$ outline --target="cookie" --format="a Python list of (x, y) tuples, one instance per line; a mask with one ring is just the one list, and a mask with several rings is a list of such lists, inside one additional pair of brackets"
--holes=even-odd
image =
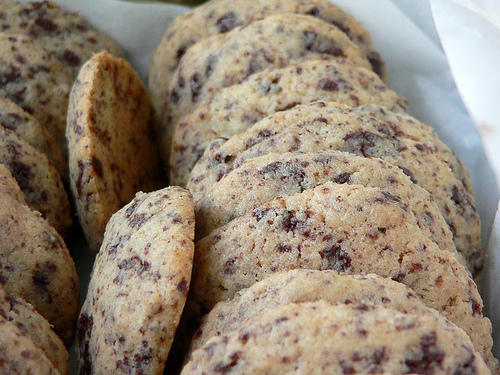
[(69, 374), (68, 353), (62, 342), (52, 330), (50, 324), (28, 303), (21, 298), (12, 294), (8, 295), (0, 284), (0, 316), (13, 323), (19, 330), (21, 334), (29, 338), (35, 346), (42, 350), (45, 355), (61, 375)]
[[(9, 185), (2, 183), (1, 193), (0, 221), (0, 282), (7, 293), (18, 295), (34, 306), (37, 311), (53, 326), (55, 331), (67, 346), (71, 345), (78, 311), (79, 293), (79, 282), (74, 263), (62, 238), (49, 223), (40, 214), (14, 198), (19, 192), (12, 178)], [(1, 182), (10, 178), (9, 174), (3, 167), (0, 171), (2, 175)], [(10, 187), (14, 186), (14, 191), (10, 193), (4, 193)]]
[(0, 20), (0, 27), (2, 31), (11, 34), (24, 34), (31, 37), (51, 55), (58, 59), (64, 66), (73, 79), (78, 75), (80, 67), (96, 53), (106, 50), (116, 56), (122, 56), (123, 54), (119, 47), (108, 37), (102, 32), (91, 27), (79, 14), (66, 12), (58, 6), (50, 1), (21, 3), (9, 0), (5, 0), (0, 3), (0, 12), (3, 16)]
[(328, 182), (293, 196), (281, 196), (233, 220), (196, 243), (192, 285), (192, 291), (196, 301), (208, 312), (217, 302), (232, 298), (237, 291), (250, 286), (270, 274), (295, 268), (312, 269), (333, 269), (339, 272), (373, 273), (399, 281), (410, 287), (428, 306), (442, 313), (470, 335), (477, 349), (492, 364), (494, 360), (491, 354), (491, 325), (488, 319), (482, 316), (482, 300), (469, 273), (450, 252), (440, 250), (418, 227), (414, 219), (404, 206), (385, 191), (379, 188)]
[[(472, 195), (473, 191), (473, 185), (471, 176), (469, 171), (465, 165), (446, 144), (442, 142), (434, 130), (428, 125), (406, 113), (397, 113), (387, 109), (382, 106), (374, 105), (370, 104), (359, 107), (359, 110), (368, 116), (372, 116), (379, 120), (389, 124), (398, 131), (398, 129), (404, 129), (404, 131), (409, 133), (414, 140), (429, 140), (433, 142), (439, 150), (445, 154), (447, 163), (453, 174)], [(430, 133), (429, 138), (425, 137), (424, 133)], [(411, 133), (412, 130), (417, 130), (417, 133)]]
[(333, 305), (323, 301), (307, 303), (293, 303), (266, 311), (245, 322), (238, 328), (222, 336), (211, 339), (204, 347), (193, 353), (192, 359), (184, 368), (181, 374), (234, 373), (269, 374), (283, 373), (326, 374), (359, 374), (363, 373), (392, 374), (421, 373), (474, 373), (489, 374), (489, 370), (464, 333), (454, 325), (428, 314), (405, 314), (392, 309), (364, 304), (346, 305)]
[(238, 291), (231, 300), (220, 302), (205, 316), (193, 339), (190, 349), (190, 353), (204, 345), (212, 336), (221, 336), (227, 332), (237, 328), (248, 319), (265, 311), (273, 308), (291, 303), (313, 302), (320, 300), (338, 304), (358, 304), (365, 303), (387, 307), (406, 313), (417, 314), (430, 314), (439, 315), (436, 311), (425, 306), (421, 299), (413, 293), (411, 289), (398, 282), (372, 274), (367, 275), (355, 274), (350, 275), (338, 273), (332, 270), (311, 270), (296, 269), (288, 271), (272, 274), (248, 288)]
[[(391, 194), (393, 200), (399, 201), (413, 214), (420, 229), (426, 235), (442, 249), (457, 254), (452, 234), (438, 207), (428, 192), (414, 183), (398, 168), (378, 158), (367, 158), (337, 151), (318, 151), (306, 153), (299, 152), (278, 154), (273, 153), (246, 160), (237, 168), (233, 170), (211, 187), (195, 207), (196, 217), (196, 238), (200, 239), (215, 229), (226, 224), (235, 218), (281, 195), (293, 195), (329, 181), (340, 184), (347, 183), (381, 188)], [(465, 259), (459, 258), (465, 265)]]
[(72, 89), (69, 103), (67, 135), (69, 152), (70, 186), (76, 201), (78, 216), (92, 251), (98, 251), (102, 240), (106, 224), (112, 215), (131, 200), (138, 191), (152, 191), (164, 185), (162, 172), (156, 147), (154, 130), (156, 117), (148, 95), (138, 76), (129, 63), (122, 59), (114, 57), (105, 51), (96, 55), (84, 65)]
[(46, 51), (31, 38), (25, 35), (0, 33), (0, 75), (1, 79), (0, 96), (14, 102), (38, 120), (53, 136), (64, 155), (67, 153), (65, 134), (66, 120), (69, 93), (72, 85), (72, 79), (60, 62)]
[(373, 47), (369, 33), (365, 30), (359, 22), (336, 6), (325, 0), (312, 0), (308, 1), (296, 0), (274, 0), (270, 1), (252, 0), (234, 0), (229, 3), (223, 0), (212, 0), (175, 19), (166, 31), (152, 56), (149, 69), (148, 83), (153, 102), (159, 113), (164, 106), (170, 81), (175, 72), (181, 58), (191, 45), (199, 41), (205, 39), (209, 36), (228, 32), (236, 27), (247, 24), (273, 14), (294, 13), (314, 16), (341, 29), (361, 50), (370, 62), (373, 70), (384, 80), (386, 76), (384, 63), (378, 52)]
[(344, 151), (367, 157), (378, 157), (401, 168), (413, 182), (427, 190), (436, 202), (452, 232), (456, 248), (465, 258), (473, 275), (477, 275), (483, 267), (484, 258), (480, 235), (481, 225), (473, 197), (453, 174), (450, 168), (450, 158), (454, 157), (453, 153), (429, 141), (418, 141), (422, 128), (410, 126), (402, 128), (391, 122), (386, 123), (368, 114), (333, 103), (316, 102), (312, 104), (299, 106), (276, 114), (260, 121), (239, 135), (231, 137), (227, 142), (220, 140), (213, 143), (194, 167), (187, 185), (196, 202), (205, 194), (206, 189), (244, 161), (250, 158), (273, 152), (332, 150)]
[(188, 191), (177, 187), (169, 187), (149, 194), (139, 194), (129, 204), (113, 215), (107, 227), (104, 241), (95, 263), (87, 296), (79, 318), (78, 337), (79, 368), (81, 373), (142, 373), (161, 374), (183, 309), (190, 282), (194, 248), (194, 210), (191, 196)]
[(309, 61), (291, 64), (285, 68), (265, 70), (250, 77), (242, 83), (220, 90), (211, 101), (198, 107), (190, 113), (179, 120), (173, 135), (169, 171), (171, 184), (184, 186), (195, 163), (202, 155), (206, 147), (217, 137), (229, 137), (240, 133), (261, 119), (276, 112), (288, 109), (302, 103), (309, 103), (319, 100), (340, 102), (352, 106), (357, 106), (370, 103), (376, 103), (398, 112), (407, 110), (407, 101), (385, 86), (378, 76), (368, 69), (357, 66), (344, 59), (333, 61)]
[(67, 163), (53, 136), (48, 132), (46, 128), (42, 125), (32, 116), (12, 101), (6, 99), (0, 98), (0, 125), (8, 129), (13, 131), (23, 140), (39, 151), (45, 154), (56, 168), (64, 181), (68, 181), (69, 175)]
[(286, 14), (284, 15), (274, 15), (242, 27), (236, 28), (225, 34), (217, 34), (194, 45), (184, 54), (170, 85), (166, 110), (162, 113), (161, 126), (162, 146), (168, 163), (171, 140), (175, 125), (181, 117), (211, 98), (218, 90), (241, 82), (250, 76), (267, 68), (282, 68), (293, 62), (322, 59), (329, 60), (340, 58), (348, 58), (358, 65), (369, 68), (369, 63), (359, 49), (344, 33), (334, 26), (310, 16)]
[(23, 334), (15, 324), (0, 316), (0, 372), (4, 374), (21, 375), (25, 374), (42, 375), (58, 375), (60, 374), (45, 355), (41, 349), (36, 346), (30, 338)]
[(69, 200), (60, 175), (44, 153), (42, 153), (25, 142), (12, 131), (0, 126), (0, 163), (4, 164), (12, 174), (25, 195), (26, 201), (30, 207), (40, 212), (61, 235), (65, 234), (72, 223)]

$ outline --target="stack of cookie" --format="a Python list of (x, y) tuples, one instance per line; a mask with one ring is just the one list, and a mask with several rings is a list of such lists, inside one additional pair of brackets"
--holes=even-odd
[[(431, 373), (435, 371), (499, 373), (498, 361), (492, 356), (491, 322), (482, 315), (482, 302), (474, 280), (483, 268), (484, 256), (480, 239), (481, 223), (475, 207), (470, 174), (464, 165), (430, 127), (407, 114), (408, 103), (387, 86), (384, 64), (360, 23), (326, 0), (223, 1), (213, 0), (176, 19), (164, 35), (152, 59), (148, 81), (153, 103), (160, 117), (159, 130), (163, 163), (168, 166), (171, 185), (187, 186), (193, 196), (196, 221), (194, 267), (184, 322), (178, 333), (179, 348), (191, 329), (198, 327), (200, 315), (207, 313), (192, 341), (183, 373), (214, 373), (335, 372)], [(409, 300), (418, 301), (419, 308), (408, 306)]]
[(70, 194), (67, 188), (69, 184), (68, 151), (65, 133), (69, 94), (74, 81), (83, 63), (95, 53), (105, 49), (119, 56), (123, 53), (108, 37), (93, 28), (79, 15), (66, 12), (50, 2), (21, 3), (5, 0), (0, 3), (0, 146), (1, 150), (0, 169), (0, 198), (2, 202), (0, 221), (1, 250), (0, 255), (0, 285), (1, 351), (0, 368), (2, 373), (68, 373), (68, 353), (65, 346), (69, 348), (74, 341), (79, 305), (79, 281), (74, 262), (64, 240), (75, 233), (71, 230), (73, 224)]

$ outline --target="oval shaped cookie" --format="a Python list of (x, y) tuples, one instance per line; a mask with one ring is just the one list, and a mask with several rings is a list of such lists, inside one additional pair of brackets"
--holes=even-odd
[(167, 105), (161, 119), (161, 133), (164, 152), (168, 163), (172, 135), (177, 122), (182, 116), (213, 97), (214, 93), (221, 89), (241, 82), (250, 76), (267, 68), (282, 68), (293, 62), (322, 59), (329, 60), (340, 58), (348, 58), (360, 66), (370, 68), (369, 63), (359, 49), (344, 33), (334, 26), (310, 16), (286, 14), (270, 16), (243, 27), (237, 28), (225, 34), (215, 35), (193, 45), (182, 58), (170, 85)]
[(437, 373), (461, 373), (468, 372), (488, 374), (489, 370), (464, 333), (454, 325), (427, 314), (405, 314), (392, 309), (365, 305), (332, 305), (324, 301), (308, 303), (293, 303), (266, 311), (248, 320), (235, 330), (207, 342), (205, 346), (193, 353), (191, 360), (183, 369), (182, 374), (234, 373), (269, 374), (281, 373), (350, 374), (373, 373), (384, 374)]
[(369, 34), (359, 22), (336, 6), (325, 0), (281, 0), (263, 1), (233, 0), (230, 4), (223, 0), (212, 0), (175, 19), (165, 32), (152, 56), (149, 71), (148, 84), (153, 102), (159, 113), (164, 106), (170, 81), (175, 72), (181, 58), (191, 45), (214, 34), (225, 33), (236, 27), (244, 25), (273, 14), (292, 13), (311, 15), (336, 26), (344, 32), (361, 50), (371, 63), (372, 69), (384, 79), (386, 75), (384, 62), (374, 48)]
[(127, 205), (113, 215), (106, 229), (105, 238), (95, 263), (86, 299), (79, 318), (78, 337), (79, 369), (82, 374), (103, 373), (107, 374), (122, 373), (138, 373), (161, 374), (183, 309), (190, 283), (194, 249), (194, 210), (191, 196), (188, 191), (177, 187), (170, 187), (148, 194), (140, 193)]
[(31, 305), (21, 298), (13, 294), (7, 294), (0, 284), (0, 316), (11, 322), (18, 328), (20, 332), (31, 340), (35, 346), (42, 350), (45, 355), (61, 375), (65, 375), (69, 374), (69, 366), (68, 359), (69, 355), (64, 345), (57, 335), (52, 331), (51, 326), (46, 319), (41, 316)]
[(58, 60), (52, 56), (31, 38), (25, 35), (0, 33), (0, 75), (1, 79), (0, 92), (1, 96), (14, 102), (38, 120), (52, 134), (63, 154), (67, 154), (65, 134), (68, 99), (73, 80)]
[(283, 69), (267, 69), (250, 77), (242, 83), (218, 91), (209, 102), (201, 105), (179, 120), (173, 134), (169, 173), (171, 183), (184, 186), (195, 163), (202, 155), (205, 149), (217, 137), (228, 138), (242, 132), (259, 120), (273, 113), (318, 100), (339, 102), (352, 106), (373, 103), (383, 105), (390, 109), (400, 112), (407, 109), (406, 101), (385, 85), (376, 74), (365, 68), (357, 66), (344, 59), (333, 61), (315, 60), (291, 64)]
[(39, 151), (45, 154), (57, 169), (63, 180), (68, 181), (69, 175), (67, 163), (53, 136), (48, 132), (46, 128), (42, 125), (32, 116), (12, 101), (6, 99), (0, 98), (0, 125), (8, 129), (13, 131), (23, 140)]
[(64, 236), (72, 223), (69, 199), (61, 179), (61, 176), (49, 160), (46, 155), (34, 148), (23, 140), (12, 131), (0, 126), (0, 163), (4, 164), (12, 174), (25, 196), (27, 204), (35, 210), (39, 211), (60, 234)]
[(480, 236), (481, 222), (475, 206), (474, 198), (454, 175), (450, 167), (450, 160), (456, 157), (447, 147), (428, 141), (436, 136), (431, 132), (423, 139), (422, 127), (412, 126), (399, 127), (394, 123), (380, 120), (355, 108), (350, 108), (334, 103), (317, 102), (307, 105), (302, 105), (273, 115), (260, 121), (239, 135), (233, 136), (226, 143), (221, 140), (213, 143), (194, 167), (187, 185), (197, 202), (209, 186), (247, 159), (272, 152), (335, 150), (344, 151), (367, 157), (378, 157), (401, 168), (413, 182), (427, 190), (431, 194), (452, 231), (456, 248), (465, 258), (473, 275), (477, 275), (482, 268), (484, 259)]
[(138, 76), (129, 63), (122, 59), (114, 57), (105, 51), (96, 55), (84, 65), (71, 92), (68, 119), (67, 133), (69, 152), (70, 183), (72, 192), (75, 198), (78, 216), (91, 250), (97, 252), (101, 244), (106, 224), (112, 215), (131, 200), (138, 191), (152, 191), (162, 186), (164, 182), (155, 141), (154, 129), (156, 118), (149, 97)]
[(441, 250), (421, 232), (412, 216), (405, 207), (378, 188), (328, 182), (293, 196), (281, 196), (237, 218), (196, 243), (192, 290), (195, 299), (207, 310), (211, 309), (217, 302), (231, 298), (237, 291), (250, 286), (270, 274), (295, 268), (314, 269), (333, 269), (340, 272), (373, 273), (399, 281), (410, 287), (428, 306), (436, 309), (468, 333), (477, 349), (494, 368), (496, 362), (491, 353), (491, 322), (481, 314), (482, 302), (476, 286), (465, 267), (460, 264), (450, 252)]
[[(10, 186), (15, 188), (15, 193), (3, 193), (9, 188), (4, 184), (0, 190), (1, 197), (0, 214), (0, 282), (8, 294), (12, 293), (20, 296), (35, 307), (38, 312), (54, 326), (54, 330), (67, 346), (70, 346), (74, 337), (74, 326), (77, 318), (79, 299), (79, 282), (74, 263), (62, 238), (50, 224), (36, 211), (14, 198), (19, 191), (12, 179)], [(4, 176), (0, 181), (9, 177), (5, 170), (0, 169), (0, 173)]]
[(7, 0), (3, 0), (0, 4), (0, 12), (3, 16), (0, 20), (0, 27), (3, 32), (24, 34), (31, 37), (51, 55), (55, 57), (62, 63), (73, 78), (77, 76), (81, 66), (96, 53), (106, 50), (116, 56), (123, 56), (120, 48), (109, 38), (103, 33), (91, 27), (79, 14), (66, 12), (54, 3), (49, 1), (24, 3)]
[(30, 338), (23, 334), (15, 324), (9, 321), (0, 315), (0, 372), (4, 374), (21, 375), (25, 374), (42, 375), (59, 375), (58, 370), (52, 364), (40, 348), (37, 347)]
[(210, 313), (204, 316), (201, 324), (193, 338), (190, 349), (191, 353), (206, 343), (211, 337), (224, 335), (225, 333), (237, 328), (248, 319), (270, 309), (291, 303), (312, 302), (322, 300), (337, 304), (360, 304), (365, 303), (387, 307), (406, 313), (439, 315), (436, 311), (425, 306), (421, 299), (408, 287), (395, 281), (372, 274), (363, 275), (359, 274), (340, 274), (333, 270), (313, 270), (295, 269), (289, 271), (272, 274), (248, 288), (241, 290), (230, 300), (217, 303)]
[[(297, 152), (278, 154), (273, 153), (246, 160), (210, 188), (195, 207), (197, 219), (196, 224), (196, 238), (200, 239), (215, 229), (226, 224), (233, 219), (281, 195), (293, 195), (329, 181), (340, 184), (345, 183), (379, 187), (391, 194), (393, 200), (398, 200), (413, 214), (420, 229), (443, 250), (457, 254), (451, 232), (438, 207), (428, 192), (414, 183), (398, 168), (378, 158), (366, 158), (338, 151), (318, 151), (305, 153)], [(465, 259), (459, 258), (465, 265)]]

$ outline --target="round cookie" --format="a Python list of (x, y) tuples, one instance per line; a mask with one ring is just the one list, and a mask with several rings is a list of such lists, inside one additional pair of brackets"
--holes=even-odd
[[(462, 161), (456, 157), (455, 153), (443, 142), (439, 138), (437, 134), (431, 127), (406, 113), (397, 113), (381, 106), (370, 104), (359, 107), (359, 110), (363, 112), (365, 116), (372, 116), (381, 121), (390, 125), (397, 133), (401, 129), (409, 133), (413, 140), (431, 140), (438, 148), (442, 152), (446, 155), (446, 160), (452, 172), (453, 176), (462, 182), (463, 186), (473, 195), (473, 185), (471, 176), (469, 171)], [(429, 137), (424, 137), (426, 132), (430, 133)], [(412, 130), (418, 131), (412, 134)]]
[(0, 283), (0, 316), (13, 323), (19, 330), (22, 334), (31, 339), (34, 345), (41, 350), (61, 375), (65, 375), (69, 374), (68, 353), (62, 342), (52, 330), (50, 325), (47, 320), (40, 315), (32, 306), (21, 298), (13, 294), (7, 295)]
[(27, 204), (35, 210), (39, 211), (60, 234), (64, 236), (72, 223), (69, 200), (60, 175), (45, 154), (34, 148), (20, 138), (12, 131), (0, 126), (0, 163), (3, 163), (9, 170), (19, 185), (25, 196)]
[(236, 28), (225, 34), (218, 34), (197, 43), (185, 53), (171, 82), (168, 94), (168, 102), (162, 115), (161, 130), (163, 152), (168, 163), (172, 135), (179, 118), (211, 98), (218, 90), (241, 82), (250, 76), (267, 68), (282, 68), (293, 62), (324, 59), (348, 58), (360, 66), (370, 68), (369, 63), (359, 49), (344, 33), (334, 26), (310, 16), (287, 14), (270, 16), (243, 27)]
[(196, 202), (205, 194), (206, 189), (247, 159), (274, 152), (333, 150), (344, 151), (367, 157), (378, 157), (401, 168), (413, 182), (427, 190), (436, 202), (453, 235), (456, 248), (465, 258), (473, 275), (477, 275), (482, 268), (484, 259), (480, 235), (481, 225), (473, 197), (453, 174), (450, 168), (450, 160), (456, 158), (450, 150), (427, 140), (416, 141), (424, 135), (418, 126), (399, 127), (394, 123), (382, 121), (355, 108), (350, 108), (334, 103), (317, 102), (307, 105), (298, 106), (286, 111), (279, 112), (258, 122), (241, 134), (232, 137), (226, 142), (220, 140), (213, 143), (194, 167), (187, 185)]
[(80, 314), (78, 330), (78, 348), (80, 373), (140, 373), (161, 374), (185, 303), (190, 282), (194, 248), (194, 210), (190, 192), (178, 187), (170, 187), (148, 194), (140, 193), (127, 205), (113, 215), (107, 227), (103, 244), (95, 262), (88, 293)]
[[(398, 168), (378, 158), (366, 158), (338, 151), (317, 151), (305, 153), (297, 152), (278, 154), (273, 153), (246, 160), (237, 168), (233, 170), (212, 186), (195, 206), (196, 218), (196, 238), (199, 239), (207, 235), (213, 230), (224, 225), (233, 219), (281, 195), (293, 195), (329, 181), (340, 184), (344, 183), (378, 187), (391, 194), (392, 199), (401, 203), (414, 215), (418, 226), (441, 249), (457, 254), (451, 232), (438, 207), (428, 192), (414, 183)], [(465, 261), (460, 255), (459, 260), (465, 265)]]
[(17, 326), (0, 315), (0, 373), (4, 374), (19, 375), (29, 374), (38, 375), (60, 375), (59, 371), (55, 368), (40, 348), (37, 347), (30, 338), (23, 334)]
[(39, 151), (45, 154), (59, 172), (64, 181), (68, 181), (69, 175), (67, 163), (53, 136), (48, 132), (46, 128), (42, 125), (32, 116), (12, 101), (0, 97), (0, 125), (8, 129), (13, 131), (23, 140)]
[(173, 23), (168, 27), (152, 56), (149, 69), (148, 83), (153, 102), (159, 113), (163, 111), (170, 81), (175, 72), (181, 58), (191, 45), (210, 36), (227, 32), (236, 27), (244, 25), (273, 14), (292, 13), (311, 15), (336, 26), (344, 32), (361, 50), (369, 60), (374, 71), (385, 80), (385, 64), (372, 45), (370, 35), (359, 22), (326, 0), (311, 0), (307, 1), (299, 0), (251, 0), (232, 0), (230, 4), (224, 0), (212, 0), (175, 19)]
[[(14, 197), (19, 194), (19, 187), (15, 187), (15, 183), (12, 179), (8, 185), (2, 183), (1, 193), (0, 221), (0, 281), (6, 292), (18, 295), (34, 306), (38, 312), (54, 326), (54, 330), (67, 346), (71, 345), (78, 311), (79, 295), (79, 282), (74, 263), (62, 238), (48, 222), (42, 218), (39, 212), (32, 210)], [(1, 181), (9, 180), (9, 176), (4, 169), (0, 169), (2, 176)], [(5, 193), (12, 186), (14, 190), (10, 193)]]
[(0, 74), (2, 84), (0, 88), (0, 96), (10, 100), (14, 102), (38, 120), (53, 136), (64, 155), (67, 153), (65, 134), (68, 99), (72, 83), (72, 79), (60, 62), (46, 51), (31, 38), (25, 35), (0, 33)]
[(185, 186), (190, 172), (196, 162), (202, 155), (206, 147), (216, 138), (221, 137), (226, 138), (241, 133), (256, 122), (267, 116), (279, 111), (291, 108), (301, 103), (305, 104), (319, 100), (340, 102), (352, 106), (373, 103), (383, 105), (392, 110), (400, 112), (407, 110), (407, 102), (386, 86), (375, 73), (365, 68), (357, 66), (348, 60), (339, 59), (334, 61), (317, 60), (293, 63), (283, 69), (268, 69), (253, 75), (243, 82), (218, 91), (210, 102), (201, 105), (179, 120), (173, 135), (169, 171), (171, 184)]
[(358, 374), (461, 373), (474, 373), (489, 374), (489, 370), (462, 330), (450, 323), (428, 314), (405, 314), (392, 309), (364, 304), (346, 305), (333, 305), (323, 301), (307, 303), (293, 303), (268, 310), (248, 320), (236, 329), (222, 336), (211, 339), (204, 347), (193, 353), (191, 360), (183, 369), (181, 375), (214, 373), (283, 374), (299, 373), (308, 374)]
[(51, 55), (55, 57), (64, 65), (71, 77), (76, 78), (81, 66), (96, 53), (106, 50), (116, 56), (123, 56), (120, 48), (103, 33), (91, 27), (79, 14), (66, 12), (54, 3), (49, 1), (24, 3), (7, 0), (3, 0), (0, 4), (0, 12), (3, 16), (0, 20), (0, 27), (2, 31), (11, 34), (24, 34), (31, 37)]
[(250, 286), (270, 274), (295, 268), (312, 269), (333, 269), (339, 272), (356, 273), (373, 273), (399, 281), (410, 287), (428, 306), (437, 310), (468, 333), (477, 349), (493, 368), (497, 363), (491, 354), (491, 322), (481, 314), (482, 302), (476, 286), (465, 267), (461, 265), (451, 253), (441, 250), (421, 232), (411, 214), (385, 191), (378, 188), (328, 182), (293, 196), (281, 196), (237, 218), (196, 243), (192, 285), (193, 296), (205, 310), (209, 310), (218, 302), (232, 298), (237, 291)]
[(72, 89), (68, 111), (68, 121), (67, 134), (69, 153), (70, 185), (75, 199), (79, 219), (92, 251), (97, 252), (101, 244), (106, 224), (112, 215), (131, 200), (138, 191), (152, 191), (162, 186), (164, 182), (155, 141), (154, 129), (156, 120), (155, 113), (148, 96), (138, 76), (129, 63), (122, 59), (114, 57), (105, 51), (96, 55), (84, 65)]
[(193, 338), (190, 349), (190, 353), (204, 345), (212, 336), (221, 336), (227, 332), (237, 328), (248, 319), (265, 311), (273, 308), (291, 303), (312, 302), (320, 300), (338, 304), (358, 304), (365, 303), (387, 307), (406, 313), (419, 314), (432, 314), (439, 316), (436, 311), (425, 306), (421, 299), (408, 287), (395, 281), (372, 274), (365, 275), (357, 274), (340, 274), (332, 270), (313, 270), (296, 269), (288, 271), (272, 274), (248, 288), (241, 290), (230, 300), (217, 303), (210, 313), (204, 316), (201, 324)]

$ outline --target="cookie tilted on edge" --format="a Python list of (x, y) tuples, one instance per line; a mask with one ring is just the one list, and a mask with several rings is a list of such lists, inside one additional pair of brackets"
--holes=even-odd
[(80, 68), (93, 54), (106, 50), (116, 56), (121, 56), (122, 53), (118, 46), (103, 33), (93, 28), (77, 13), (70, 13), (65, 11), (51, 1), (32, 2), (24, 3), (7, 0), (1, 0), (0, 5), (0, 12), (3, 16), (0, 20), (0, 29), (8, 34), (18, 33), (30, 36), (50, 54), (59, 60), (69, 72), (72, 77), (76, 78)]
[(160, 114), (168, 99), (167, 93), (170, 81), (182, 57), (193, 44), (212, 35), (225, 33), (239, 26), (245, 25), (273, 14), (301, 14), (310, 15), (336, 26), (344, 32), (352, 41), (358, 45), (370, 62), (373, 70), (382, 78), (386, 78), (384, 63), (379, 54), (372, 45), (370, 35), (359, 22), (333, 4), (325, 0), (311, 0), (307, 1), (299, 0), (233, 0), (229, 2), (225, 0), (212, 0), (175, 19), (173, 23), (167, 28), (152, 57), (149, 70), (149, 86), (154, 104)]
[(180, 118), (198, 106), (211, 99), (218, 90), (240, 83), (254, 74), (269, 68), (282, 68), (294, 62), (313, 60), (323, 60), (348, 59), (358, 65), (370, 69), (370, 64), (358, 47), (339, 29), (316, 18), (310, 16), (290, 14), (282, 14), (267, 17), (243, 27), (236, 28), (225, 34), (218, 34), (197, 43), (188, 50), (181, 60), (168, 90), (168, 102), (160, 120), (162, 143), (162, 153), (168, 163), (171, 140), (175, 126)]
[(0, 125), (16, 133), (22, 139), (40, 152), (44, 153), (57, 169), (60, 174), (63, 181), (69, 181), (69, 173), (66, 160), (56, 142), (54, 138), (43, 125), (32, 116), (12, 101), (6, 99), (0, 98)]
[(233, 220), (196, 243), (192, 288), (193, 296), (206, 311), (212, 308), (217, 302), (231, 298), (237, 291), (250, 286), (270, 274), (295, 268), (312, 269), (333, 269), (340, 272), (373, 273), (399, 281), (410, 287), (427, 305), (441, 312), (451, 321), (468, 333), (477, 350), (482, 354), (492, 369), (498, 369), (498, 362), (492, 355), (491, 323), (482, 313), (482, 300), (475, 284), (466, 268), (448, 251), (443, 251), (420, 230), (413, 215), (387, 192), (378, 188), (328, 182), (293, 196), (281, 196)]
[(42, 350), (45, 355), (56, 369), (63, 375), (69, 374), (68, 353), (62, 342), (53, 331), (49, 322), (38, 313), (31, 304), (28, 303), (20, 297), (13, 294), (7, 294), (0, 284), (0, 316), (15, 324), (22, 334), (31, 339), (34, 345)]
[(365, 304), (333, 305), (323, 301), (303, 303), (293, 303), (268, 310), (251, 318), (232, 331), (208, 341), (205, 346), (194, 352), (190, 362), (183, 368), (182, 375), (227, 373), (242, 374), (370, 374), (396, 374), (427, 373), (457, 374), (467, 373), (490, 374), (489, 370), (462, 330), (432, 314), (405, 314), (393, 309)]
[(60, 373), (49, 360), (42, 350), (34, 344), (34, 342), (28, 337), (12, 322), (0, 315), (0, 373), (12, 375), (22, 375), (26, 374), (39, 375), (60, 375)]
[(216, 93), (212, 100), (201, 105), (179, 120), (174, 131), (170, 160), (170, 183), (185, 186), (191, 170), (206, 148), (215, 138), (222, 137), (226, 138), (240, 133), (261, 119), (276, 112), (288, 109), (300, 104), (305, 104), (319, 100), (339, 102), (351, 106), (357, 106), (370, 103), (382, 105), (395, 112), (405, 112), (408, 106), (406, 100), (400, 97), (386, 86), (375, 73), (363, 67), (358, 66), (346, 59), (312, 60), (292, 64), (280, 69), (267, 69), (250, 77), (242, 83), (225, 88)]
[(98, 373), (142, 373), (161, 374), (185, 303), (190, 282), (194, 248), (194, 210), (191, 196), (188, 191), (177, 187), (170, 187), (148, 194), (139, 193), (132, 202), (112, 216), (106, 229), (105, 238), (95, 263), (87, 296), (79, 318), (78, 341), (80, 374)]
[(481, 241), (481, 222), (476, 209), (474, 197), (464, 186), (460, 179), (467, 176), (460, 173), (460, 168), (454, 171), (450, 167), (453, 163), (461, 165), (449, 148), (441, 142), (434, 142), (437, 138), (430, 128), (421, 123), (410, 124), (403, 120), (400, 124), (378, 118), (362, 108), (351, 108), (334, 103), (318, 102), (305, 105), (301, 105), (265, 118), (243, 132), (225, 141), (221, 139), (214, 141), (206, 150), (203, 156), (194, 167), (187, 185), (193, 195), (196, 204), (206, 189), (247, 159), (274, 152), (337, 150), (347, 152), (366, 157), (377, 157), (398, 167), (415, 183), (428, 191), (434, 199), (453, 234), (456, 248), (467, 260), (469, 269), (475, 277), (483, 266), (484, 256)]
[(0, 37), (0, 73), (2, 80), (0, 87), (0, 96), (10, 100), (14, 102), (38, 120), (54, 137), (63, 154), (67, 153), (65, 134), (68, 99), (73, 80), (60, 61), (51, 55), (29, 36), (18, 34), (9, 34), (1, 32)]
[(84, 65), (71, 91), (68, 115), (67, 135), (69, 152), (70, 183), (72, 192), (76, 200), (78, 216), (92, 251), (98, 251), (102, 240), (106, 224), (112, 215), (131, 200), (138, 191), (152, 191), (163, 186), (162, 169), (159, 164), (159, 156), (155, 145), (154, 124), (156, 120), (155, 113), (148, 96), (138, 76), (129, 63), (106, 52), (102, 52), (96, 55)]
[(19, 137), (15, 132), (0, 125), (0, 163), (3, 163), (10, 171), (24, 193), (27, 204), (33, 209), (39, 211), (63, 237), (72, 224), (72, 220), (70, 212), (70, 205), (68, 195), (64, 187), (60, 174), (44, 153), (36, 149)]
[(6, 292), (18, 295), (34, 306), (38, 312), (54, 326), (54, 330), (67, 346), (70, 346), (74, 337), (74, 329), (78, 313), (79, 291), (79, 281), (74, 262), (62, 238), (50, 224), (42, 218), (40, 212), (34, 211), (20, 200), (16, 198), (22, 194), (10, 173), (4, 166), (0, 165), (0, 237), (0, 281)]
[(290, 303), (311, 302), (322, 300), (338, 304), (357, 304), (366, 303), (388, 307), (406, 313), (420, 314), (425, 313), (438, 315), (437, 311), (427, 307), (417, 295), (405, 285), (387, 278), (372, 274), (344, 274), (331, 270), (316, 270), (295, 269), (273, 274), (247, 288), (239, 291), (232, 299), (218, 303), (209, 313), (203, 317), (202, 323), (193, 338), (190, 350), (191, 352), (202, 346), (213, 336), (220, 336), (234, 329), (253, 316), (272, 308)]

